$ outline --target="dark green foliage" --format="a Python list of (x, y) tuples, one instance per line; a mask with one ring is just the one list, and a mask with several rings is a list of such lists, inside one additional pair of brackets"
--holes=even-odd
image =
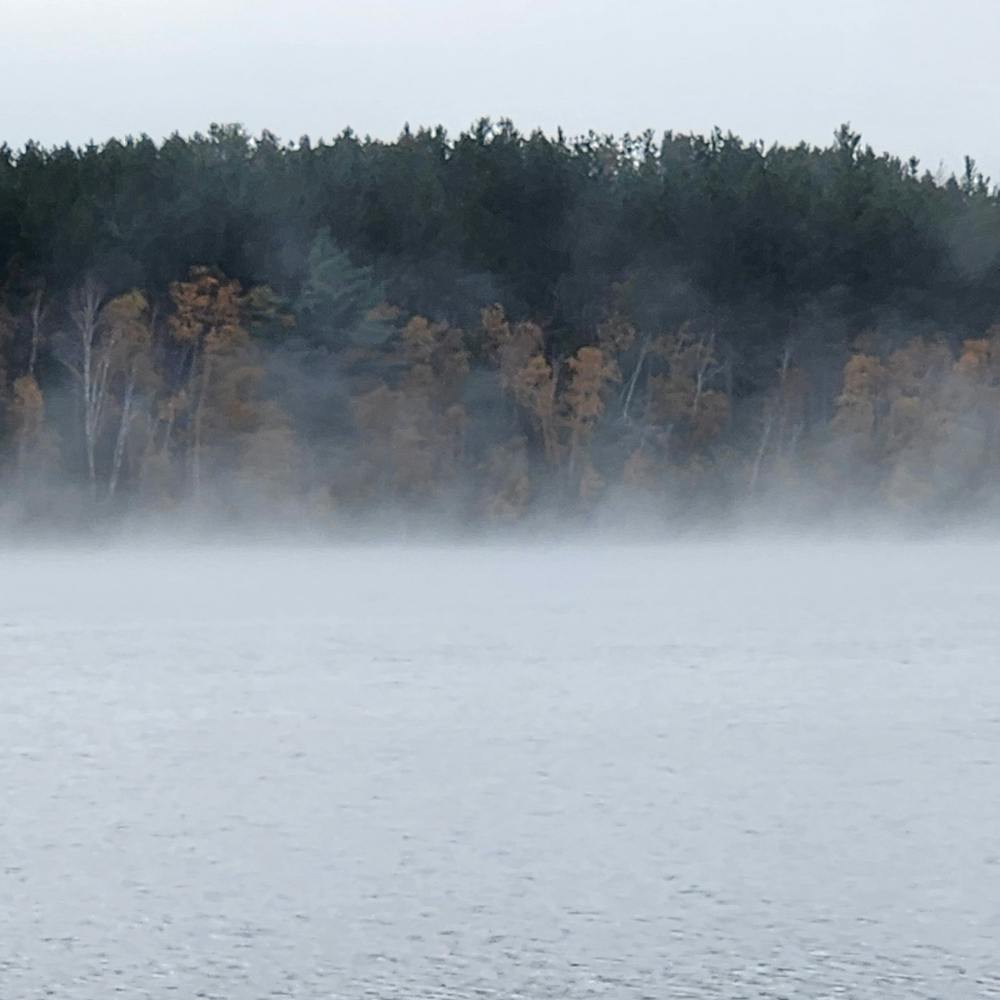
[(336, 348), (352, 341), (360, 343), (380, 343), (389, 335), (383, 325), (369, 318), (369, 313), (384, 300), (383, 289), (373, 280), (371, 268), (354, 266), (346, 252), (334, 245), (328, 228), (323, 228), (313, 241), (307, 258), (305, 273), (295, 305), (299, 334), (310, 344)]
[[(933, 324), (956, 334), (976, 332), (994, 318), (1000, 283), (1000, 202), (970, 161), (962, 179), (939, 184), (910, 162), (875, 153), (845, 126), (828, 148), (763, 146), (728, 135), (606, 138), (523, 135), (508, 122), (481, 122), (452, 141), (440, 130), (406, 131), (394, 144), (343, 134), (330, 143), (283, 144), (268, 132), (254, 140), (236, 126), (218, 127), (189, 139), (174, 136), (159, 147), (146, 137), (81, 149), (29, 147), (0, 153), (0, 267), (7, 285), (41, 277), (55, 293), (94, 270), (113, 291), (137, 285), (160, 289), (195, 263), (209, 262), (248, 285), (267, 284), (314, 316), (321, 307), (359, 309), (382, 294), (406, 310), (462, 322), (490, 297), (584, 341), (600, 317), (613, 284), (635, 275), (638, 298), (651, 321), (675, 308), (658, 290), (687, 283), (686, 295), (713, 312), (742, 352), (784, 335), (789, 325), (819, 302), (829, 301), (852, 329), (889, 318)], [(342, 317), (322, 321), (344, 329)]]
[[(8, 397), (36, 347), (41, 389), (59, 388), (49, 336), (65, 324), (72, 290), (89, 277), (110, 297), (134, 288), (146, 293), (155, 327), (169, 312), (168, 289), (194, 266), (208, 266), (250, 288), (266, 288), (267, 309), (252, 321), (249, 332), (265, 352), (269, 386), (308, 447), (334, 449), (351, 421), (351, 393), (400, 379), (384, 347), (413, 314), (463, 328), (473, 370), (466, 402), (469, 440), (488, 439), (487, 424), (509, 404), (479, 375), (492, 362), (479, 334), (479, 310), (498, 302), (513, 322), (529, 318), (544, 330), (543, 354), (555, 367), (598, 338), (599, 327), (612, 313), (635, 328), (638, 337), (620, 360), (641, 382), (656, 369), (642, 354), (652, 339), (687, 325), (712, 339), (718, 366), (715, 382), (731, 402), (728, 430), (734, 437), (745, 414), (760, 414), (787, 344), (810, 387), (803, 409), (806, 429), (830, 418), (851, 339), (877, 328), (883, 353), (921, 334), (956, 345), (1000, 321), (1000, 195), (967, 159), (961, 178), (936, 179), (912, 161), (876, 153), (845, 125), (827, 147), (763, 145), (715, 130), (709, 135), (551, 136), (484, 119), (453, 139), (442, 128), (406, 130), (392, 143), (345, 132), (330, 141), (283, 142), (267, 131), (255, 139), (234, 124), (157, 144), (145, 136), (84, 148), (0, 147), (0, 306), (16, 318), (1, 358)], [(46, 328), (31, 342), (29, 313), (38, 288), (43, 290)], [(165, 340), (165, 371), (182, 370), (190, 355)], [(601, 428), (595, 447), (621, 433), (632, 449), (634, 429)]]

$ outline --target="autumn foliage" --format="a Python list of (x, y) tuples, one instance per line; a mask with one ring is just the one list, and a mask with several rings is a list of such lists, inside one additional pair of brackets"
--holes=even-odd
[(583, 519), (638, 510), (669, 522), (739, 511), (845, 517), (867, 508), (920, 517), (989, 509), (1000, 485), (1000, 195), (973, 167), (945, 181), (868, 148), (845, 126), (828, 147), (766, 147), (729, 135), (549, 136), (483, 120), (453, 139), (442, 130), (407, 131), (391, 144), (346, 133), (329, 143), (282, 143), (267, 132), (256, 140), (234, 125), (158, 144), (144, 138), (80, 150), (0, 147), (0, 519), (117, 517), (134, 511), (208, 509), (226, 514), (347, 523), (379, 513), (508, 525), (544, 514)]

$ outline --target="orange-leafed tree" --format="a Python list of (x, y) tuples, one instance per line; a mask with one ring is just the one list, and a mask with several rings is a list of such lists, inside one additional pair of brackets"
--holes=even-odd
[(872, 448), (881, 417), (886, 381), (886, 372), (881, 360), (874, 355), (859, 353), (851, 356), (844, 365), (842, 392), (836, 397), (833, 424), (834, 433), (852, 439), (865, 450)]
[(725, 428), (729, 417), (729, 402), (727, 394), (715, 385), (721, 370), (716, 350), (716, 340), (713, 332), (698, 334), (685, 325), (677, 333), (660, 335), (653, 340), (650, 351), (661, 369), (648, 380), (647, 422), (660, 430), (659, 438), (669, 443), (676, 442), (691, 454), (715, 442)]
[(154, 323), (148, 301), (143, 293), (134, 290), (109, 301), (102, 310), (102, 321), (108, 329), (109, 352), (111, 356), (111, 394), (117, 409), (118, 421), (107, 484), (107, 496), (113, 499), (117, 491), (130, 438), (137, 413), (139, 395), (145, 393), (151, 403), (154, 398), (161, 381), (153, 360)]
[(527, 416), (541, 439), (544, 454), (549, 465), (558, 466), (562, 452), (559, 436), (557, 395), (559, 367), (550, 363), (545, 354), (544, 333), (538, 325), (528, 322), (510, 324), (500, 306), (495, 306), (482, 312), (482, 327), (491, 354), (497, 367), (501, 389)]
[(886, 497), (892, 506), (904, 509), (918, 508), (934, 500), (940, 478), (937, 467), (942, 447), (951, 431), (951, 418), (949, 396), (953, 359), (951, 351), (943, 341), (927, 339), (917, 336), (892, 352), (885, 362), (884, 390), (887, 406), (881, 438), (882, 460), (886, 477), (883, 488)]
[(169, 287), (173, 311), (169, 318), (169, 327), (174, 338), (187, 352), (187, 385), (184, 392), (184, 400), (190, 408), (190, 469), (192, 490), (197, 496), (201, 487), (205, 418), (217, 369), (238, 358), (249, 347), (249, 335), (244, 323), (244, 296), (239, 282), (225, 277), (212, 268), (200, 266), (192, 268), (186, 281), (175, 282)]
[(395, 342), (386, 345), (381, 366), (397, 373), (390, 384), (385, 378), (353, 396), (352, 409), (359, 436), (359, 447), (369, 489), (384, 497), (427, 499), (455, 478), (463, 462), (466, 414), (462, 398), (465, 379), (469, 372), (469, 355), (462, 330), (418, 316), (407, 321)]
[(610, 387), (621, 379), (617, 364), (598, 347), (581, 347), (568, 362), (570, 376), (563, 400), (565, 409), (564, 417), (568, 432), (569, 471), (571, 476), (579, 472), (581, 492), (591, 496), (600, 490), (602, 483), (590, 464), (589, 445), (597, 424), (605, 409), (605, 399)]
[(55, 436), (46, 423), (44, 397), (35, 376), (26, 374), (14, 379), (9, 407), (9, 416), (16, 458), (16, 474), (22, 482), (26, 477), (44, 472), (52, 467), (56, 460), (57, 452)]
[[(231, 463), (257, 465), (266, 453), (274, 454), (291, 433), (290, 426), (275, 402), (263, 398), (265, 371), (261, 350), (249, 332), (254, 323), (269, 323), (285, 328), (292, 321), (277, 307), (274, 295), (265, 287), (255, 287), (244, 293), (240, 283), (208, 267), (193, 267), (186, 281), (173, 283), (169, 291), (173, 309), (168, 321), (173, 340), (186, 352), (186, 378), (173, 394), (168, 419), (174, 419), (182, 410), (186, 421), (191, 488), (196, 497), (200, 491), (206, 451), (211, 448), (215, 454)], [(250, 440), (257, 434), (263, 435), (259, 441)]]

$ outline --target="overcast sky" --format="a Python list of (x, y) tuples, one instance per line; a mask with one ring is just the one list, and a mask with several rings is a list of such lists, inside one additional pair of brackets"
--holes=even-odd
[(212, 121), (240, 121), (253, 131), (267, 128), (286, 138), (331, 136), (350, 124), (357, 132), (392, 138), (406, 121), (461, 129), (480, 116), (510, 117), (523, 128), (612, 131), (730, 129), (748, 138), (826, 143), (839, 122), (849, 121), (877, 148), (919, 157), (926, 167), (959, 169), (967, 152), (1000, 181), (1000, 0), (964, 0), (962, 4), (909, 0), (497, 0), (205, 0), (0, 0), (0, 51), (6, 82), (0, 93), (0, 139), (18, 147), (31, 137), (48, 144), (145, 132), (156, 137), (205, 129)]

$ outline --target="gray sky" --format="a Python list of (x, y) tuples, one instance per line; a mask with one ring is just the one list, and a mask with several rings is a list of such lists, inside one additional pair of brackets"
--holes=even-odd
[(361, 133), (392, 138), (403, 124), (442, 124), (455, 132), (480, 116), (511, 117), (521, 128), (563, 126), (569, 131), (709, 130), (715, 124), (753, 139), (826, 142), (838, 124), (848, 119), (877, 148), (920, 157), (925, 167), (960, 169), (965, 152), (1000, 181), (1000, 131), (996, 124), (1000, 83), (1000, 0), (966, 0), (961, 4), (909, 0), (616, 0), (202, 0), (1, 0), (0, 51), (7, 82), (0, 94), (0, 139), (18, 147), (29, 138), (51, 143), (147, 132), (155, 137), (204, 129), (213, 121), (240, 121), (254, 132), (266, 127), (284, 137), (333, 135), (349, 124)]

